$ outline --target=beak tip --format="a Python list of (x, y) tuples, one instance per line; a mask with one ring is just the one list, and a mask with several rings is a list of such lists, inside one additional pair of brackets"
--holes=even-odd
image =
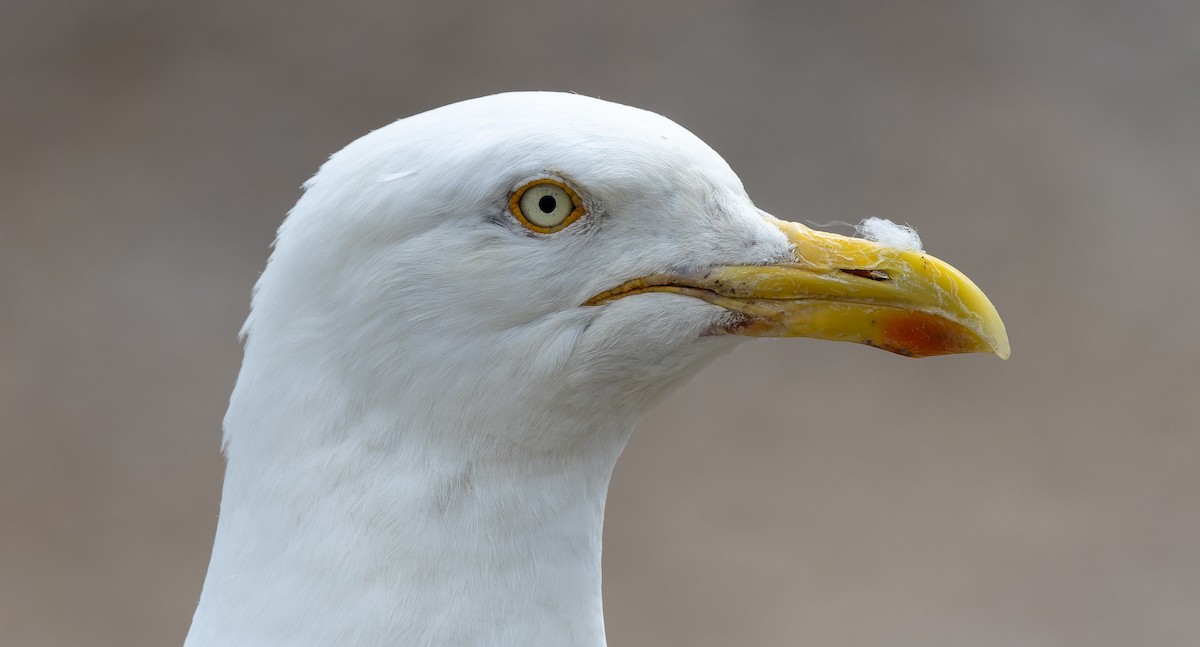
[(991, 312), (992, 316), (991, 321), (984, 327), (985, 335), (983, 338), (989, 340), (990, 351), (1002, 360), (1006, 360), (1010, 358), (1011, 354), (1011, 347), (1006, 328), (999, 315), (988, 300), (988, 308)]
[(1008, 360), (1011, 355), (1011, 348), (1006, 338), (999, 343), (995, 345), (993, 349), (994, 354), (1002, 360)]

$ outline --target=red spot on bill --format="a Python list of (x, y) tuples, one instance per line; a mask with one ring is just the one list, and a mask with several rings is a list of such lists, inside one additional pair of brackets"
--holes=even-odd
[(935, 315), (920, 312), (904, 311), (880, 320), (880, 338), (868, 341), (869, 345), (910, 357), (923, 357), (979, 351), (984, 344), (974, 333), (964, 326)]

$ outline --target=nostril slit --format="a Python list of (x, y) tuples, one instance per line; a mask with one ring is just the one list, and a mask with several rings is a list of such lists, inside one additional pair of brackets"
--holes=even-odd
[(876, 281), (886, 281), (891, 279), (890, 275), (886, 272), (882, 270), (848, 269), (841, 269), (842, 272)]

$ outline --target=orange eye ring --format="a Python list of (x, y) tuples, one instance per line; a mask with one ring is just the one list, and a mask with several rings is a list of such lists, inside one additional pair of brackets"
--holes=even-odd
[(557, 232), (567, 227), (585, 214), (586, 210), (578, 193), (568, 185), (558, 180), (547, 178), (542, 178), (527, 183), (516, 190), (512, 195), (509, 202), (509, 210), (524, 227), (538, 233), (548, 234)]

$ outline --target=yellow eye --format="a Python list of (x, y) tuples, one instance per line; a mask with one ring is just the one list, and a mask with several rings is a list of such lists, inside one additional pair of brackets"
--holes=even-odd
[(585, 210), (581, 200), (576, 192), (564, 183), (550, 179), (539, 179), (523, 186), (515, 192), (510, 200), (509, 207), (514, 216), (527, 228), (540, 233), (553, 233), (565, 228), (584, 214)]

